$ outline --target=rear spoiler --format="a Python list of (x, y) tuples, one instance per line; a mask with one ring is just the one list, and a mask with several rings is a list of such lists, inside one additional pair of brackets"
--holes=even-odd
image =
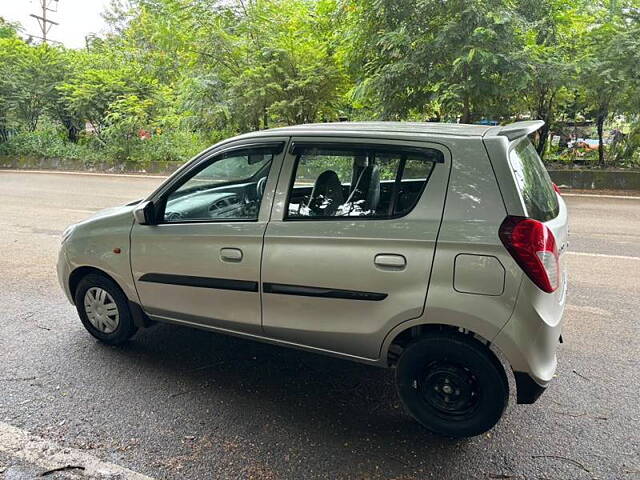
[(523, 121), (517, 122), (503, 126), (494, 127), (488, 130), (487, 131), (484, 136), (504, 136), (510, 141), (526, 136), (540, 129), (545, 123), (543, 120), (533, 120), (531, 121)]

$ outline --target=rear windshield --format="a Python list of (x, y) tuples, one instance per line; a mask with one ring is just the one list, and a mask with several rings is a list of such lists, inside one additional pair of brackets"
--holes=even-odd
[(522, 195), (529, 217), (544, 222), (555, 218), (559, 212), (558, 200), (550, 178), (543, 164), (534, 147), (528, 138), (524, 138), (510, 151), (509, 160), (519, 189)]

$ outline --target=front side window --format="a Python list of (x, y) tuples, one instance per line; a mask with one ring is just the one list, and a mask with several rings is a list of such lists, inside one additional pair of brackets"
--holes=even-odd
[(295, 147), (297, 153), (293, 184), (290, 190), (287, 211), (287, 219), (315, 219), (361, 217), (368, 218), (388, 218), (407, 214), (416, 204), (436, 163), (443, 160), (442, 153), (434, 149), (408, 149), (360, 145), (353, 147), (312, 145)]
[(166, 196), (163, 215), (163, 223), (201, 222), (229, 220), (257, 220), (267, 178), (276, 150), (275, 148), (268, 147), (239, 150), (227, 153), (213, 159), (184, 180)]

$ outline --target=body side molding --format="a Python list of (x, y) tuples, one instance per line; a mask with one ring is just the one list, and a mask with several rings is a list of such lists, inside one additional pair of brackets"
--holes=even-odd
[(258, 282), (254, 281), (231, 279), (192, 276), (157, 273), (145, 273), (138, 280), (142, 282), (158, 283), (193, 287), (242, 291), (253, 292), (258, 292)]

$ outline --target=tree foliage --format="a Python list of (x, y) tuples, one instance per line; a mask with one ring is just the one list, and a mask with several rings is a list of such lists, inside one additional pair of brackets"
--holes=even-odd
[[(54, 131), (62, 144), (76, 145), (117, 161), (153, 159), (183, 160), (203, 146), (233, 133), (290, 124), (352, 119), (436, 120), (466, 123), (534, 118), (546, 120), (535, 145), (542, 155), (548, 150), (547, 135), (569, 121), (595, 125), (603, 143), (605, 123), (622, 114), (631, 126), (610, 149), (612, 162), (636, 157), (640, 103), (640, 2), (635, 0), (421, 0), (417, 2), (385, 0), (113, 0), (104, 15), (112, 33), (90, 39), (82, 50), (26, 43), (20, 36), (20, 26), (0, 20), (0, 151), (17, 151), (13, 141), (40, 134), (49, 139)], [(599, 161), (604, 164), (606, 148), (601, 144)]]
[(427, 0), (419, 2), (396, 2), (392, 0), (369, 0), (363, 3), (355, 1), (347, 6), (352, 12), (352, 28), (357, 32), (355, 42), (356, 48), (352, 50), (352, 73), (358, 85), (354, 93), (357, 99), (366, 99), (365, 104), (375, 106), (381, 117), (402, 119), (413, 113), (427, 112), (439, 119), (459, 119), (466, 124), (483, 117), (509, 114), (503, 99), (520, 87), (524, 65), (521, 54), (522, 40), (517, 34), (521, 20), (510, 3), (499, 0), (482, 0), (442, 2), (438, 0)]

